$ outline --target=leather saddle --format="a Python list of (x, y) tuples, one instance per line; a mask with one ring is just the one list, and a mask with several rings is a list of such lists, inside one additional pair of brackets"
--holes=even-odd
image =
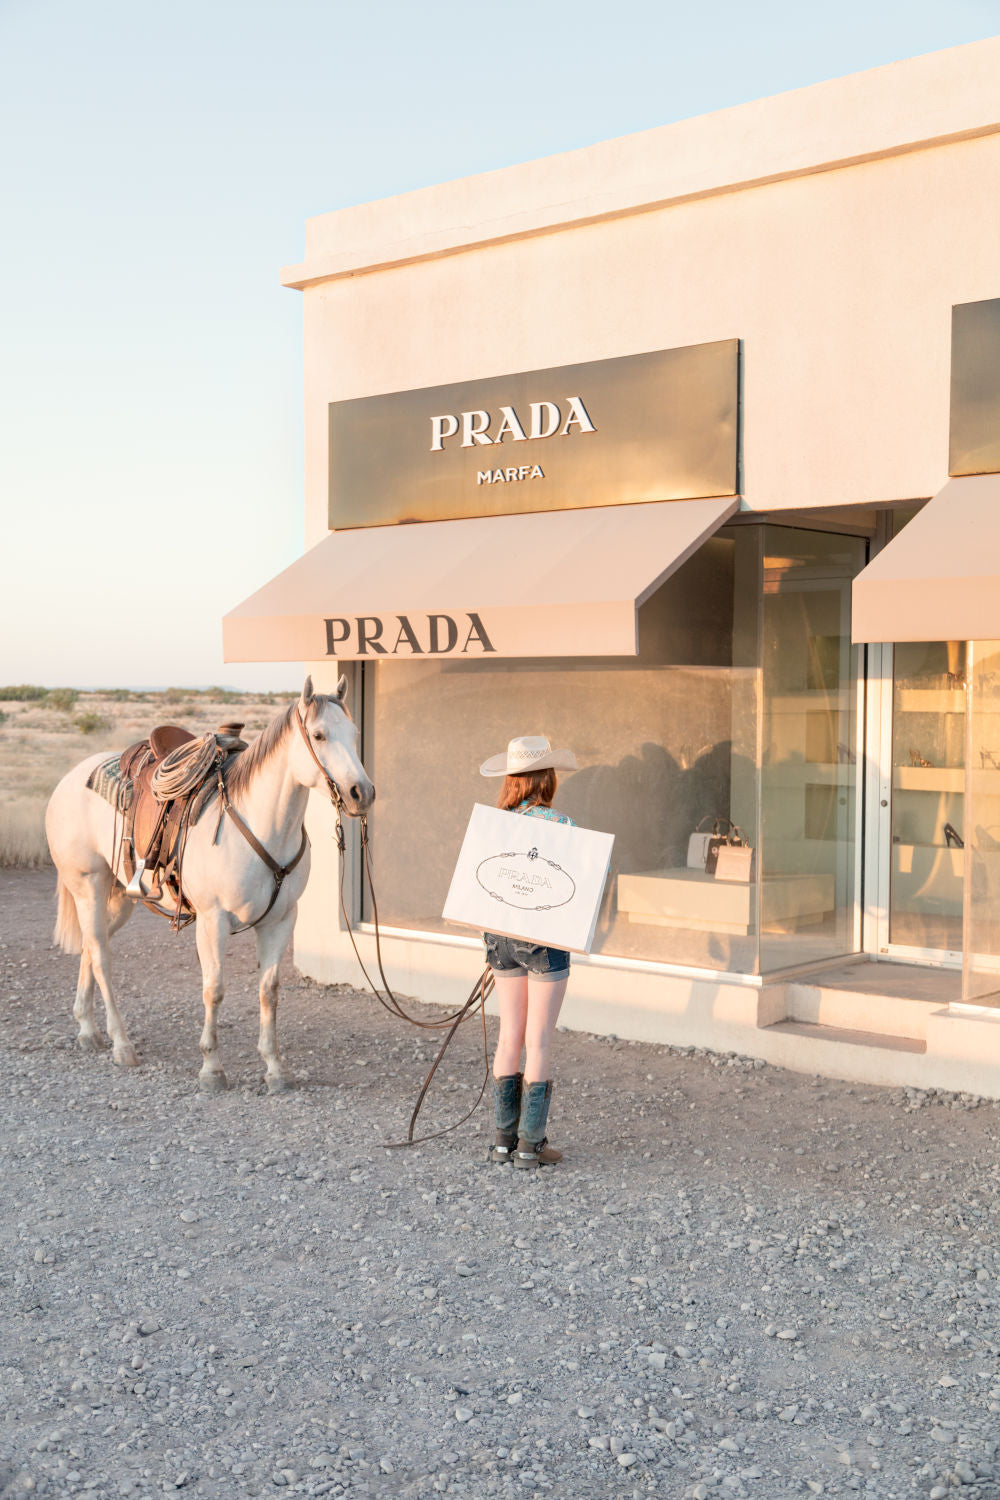
[[(231, 754), (246, 747), (240, 736), (242, 724), (222, 725), (216, 736), (219, 754), (202, 779), (184, 793), (165, 801), (153, 791), (153, 777), (166, 757), (197, 738), (183, 727), (169, 724), (156, 727), (147, 738), (130, 745), (120, 756), (122, 779), (129, 788), (123, 801), (124, 819), (122, 862), (127, 879), (126, 894), (149, 904), (160, 903), (168, 892), (177, 905), (173, 915), (175, 925), (184, 925), (196, 915), (182, 893), (181, 868), (184, 839), (188, 828), (205, 807), (213, 783)], [(148, 890), (142, 886), (143, 874), (152, 878)]]

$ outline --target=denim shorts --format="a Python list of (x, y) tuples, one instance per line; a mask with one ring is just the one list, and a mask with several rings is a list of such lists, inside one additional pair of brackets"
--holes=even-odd
[(487, 962), (495, 974), (505, 977), (526, 974), (543, 981), (561, 980), (570, 973), (570, 954), (566, 951), (534, 944), (526, 941), (484, 932)]

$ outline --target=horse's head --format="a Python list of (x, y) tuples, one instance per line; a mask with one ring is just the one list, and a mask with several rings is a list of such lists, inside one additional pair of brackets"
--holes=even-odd
[(357, 752), (358, 730), (344, 707), (347, 693), (347, 678), (342, 676), (333, 694), (314, 693), (311, 677), (307, 677), (296, 711), (302, 729), (294, 735), (290, 755), (294, 772), (302, 785), (325, 791), (329, 779), (334, 782), (341, 795), (344, 810), (351, 816), (359, 816), (370, 807), (375, 797), (375, 788), (365, 771)]

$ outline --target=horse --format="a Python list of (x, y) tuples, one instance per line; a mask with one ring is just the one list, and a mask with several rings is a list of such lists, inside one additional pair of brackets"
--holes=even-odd
[[(332, 695), (316, 693), (308, 676), (299, 699), (272, 720), (256, 740), (240, 753), (226, 777), (226, 808), (220, 808), (217, 794), (188, 832), (183, 861), (183, 890), (196, 914), (196, 940), (202, 975), (204, 1008), (199, 1085), (206, 1093), (224, 1090), (228, 1085), (218, 1052), (216, 1013), (224, 995), (223, 969), (226, 940), (234, 931), (253, 926), (260, 972), (260, 1029), (258, 1046), (269, 1092), (286, 1089), (292, 1083), (277, 1050), (278, 965), (294, 929), (298, 901), (308, 878), (310, 857), (303, 825), (310, 789), (327, 791), (348, 816), (362, 817), (376, 795), (357, 753), (358, 731), (346, 709), (347, 679), (342, 677)], [(117, 1005), (111, 974), (109, 940), (128, 920), (135, 902), (126, 894), (122, 850), (115, 851), (116, 810), (86, 784), (91, 773), (109, 751), (78, 764), (58, 783), (46, 810), (46, 834), (58, 878), (54, 941), (64, 952), (81, 954), (74, 1009), (80, 1048), (96, 1052), (106, 1045), (94, 1019), (94, 980), (101, 990), (114, 1063), (128, 1068), (140, 1063)], [(276, 866), (295, 866), (279, 881), (238, 825), (240, 820)]]

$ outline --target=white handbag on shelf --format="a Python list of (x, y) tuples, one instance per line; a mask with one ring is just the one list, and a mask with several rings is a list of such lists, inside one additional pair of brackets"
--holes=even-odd
[(704, 832), (696, 831), (689, 836), (687, 855), (687, 868), (705, 870), (709, 848), (712, 837), (711, 832)]
[[(689, 836), (687, 855), (687, 868), (703, 870), (710, 875), (715, 875), (717, 858), (738, 831), (727, 817), (711, 814), (703, 816), (694, 833)], [(703, 825), (712, 822), (710, 831), (703, 831)]]

